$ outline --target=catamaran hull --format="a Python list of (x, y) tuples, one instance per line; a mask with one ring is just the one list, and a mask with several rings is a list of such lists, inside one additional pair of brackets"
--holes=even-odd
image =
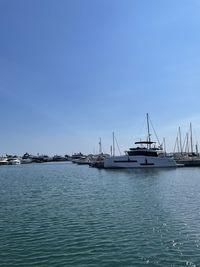
[(176, 167), (176, 163), (173, 159), (166, 157), (155, 157), (135, 156), (116, 156), (114, 157), (109, 157), (104, 159), (104, 168), (165, 168)]

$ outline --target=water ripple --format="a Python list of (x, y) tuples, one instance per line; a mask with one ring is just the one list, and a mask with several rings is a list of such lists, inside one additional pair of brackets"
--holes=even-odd
[(64, 163), (65, 164), (37, 164), (17, 166), (6, 166), (0, 169), (0, 266), (6, 267), (25, 266), (59, 267), (70, 266), (149, 266), (174, 266), (198, 266), (200, 259), (199, 253), (200, 241), (199, 217), (200, 211), (200, 183), (198, 169), (156, 170), (138, 170), (134, 171), (124, 170), (115, 171), (98, 170), (82, 166)]

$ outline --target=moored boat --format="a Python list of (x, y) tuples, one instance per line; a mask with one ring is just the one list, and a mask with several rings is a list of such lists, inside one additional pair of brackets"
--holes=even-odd
[(102, 153), (98, 155), (94, 155), (90, 162), (89, 166), (91, 167), (95, 167), (101, 169), (99, 168), (104, 168), (104, 162), (105, 158), (109, 157), (109, 156), (108, 154), (104, 154)]
[(140, 141), (142, 142), (137, 142), (134, 144), (147, 145), (141, 147), (131, 148), (127, 151), (125, 152), (126, 154), (122, 156), (114, 156), (108, 157), (104, 159), (104, 168), (153, 168), (160, 167), (158, 168), (165, 167), (176, 167), (176, 162), (171, 158), (166, 156), (163, 150), (159, 148), (155, 148), (148, 147), (154, 142), (144, 141)]
[(8, 165), (8, 158), (6, 157), (0, 157), (0, 165)]
[(11, 158), (13, 159), (9, 159), (8, 164), (11, 165), (17, 165), (21, 164), (21, 160), (17, 158)]
[(172, 167), (176, 167), (176, 163), (175, 160), (167, 156), (165, 152), (163, 151), (161, 146), (157, 147), (155, 145), (156, 142), (152, 142), (151, 140), (151, 136), (149, 128), (149, 117), (147, 113), (147, 121), (148, 137), (146, 141), (142, 141), (136, 142), (135, 143), (137, 146), (135, 148), (131, 148), (127, 151), (125, 151), (125, 155), (121, 156), (114, 156), (106, 157), (104, 160), (104, 168), (160, 168), (164, 167), (167, 168)]

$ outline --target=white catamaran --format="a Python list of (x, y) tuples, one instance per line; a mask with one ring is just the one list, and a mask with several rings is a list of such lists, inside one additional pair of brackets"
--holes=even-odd
[(164, 167), (168, 168), (169, 167), (176, 167), (176, 162), (171, 158), (166, 156), (166, 154), (162, 149), (161, 147), (152, 147), (152, 144), (155, 144), (155, 142), (152, 142), (149, 127), (149, 117), (147, 113), (147, 121), (148, 137), (147, 141), (143, 141), (137, 142), (134, 144), (139, 145), (134, 148), (131, 148), (127, 151), (125, 151), (125, 155), (121, 156), (114, 156), (106, 157), (104, 160), (104, 168), (155, 168), (160, 167), (158, 168)]

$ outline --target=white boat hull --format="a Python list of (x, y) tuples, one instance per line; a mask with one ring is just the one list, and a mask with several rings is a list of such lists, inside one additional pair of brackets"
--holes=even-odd
[(168, 157), (164, 156), (162, 157), (138, 156), (130, 156), (126, 155), (124, 156), (119, 156), (109, 157), (105, 158), (104, 163), (104, 168), (163, 168), (176, 167), (176, 162), (172, 159)]
[(11, 160), (9, 161), (9, 165), (17, 165), (21, 164), (21, 161), (18, 159), (13, 159), (15, 160)]

